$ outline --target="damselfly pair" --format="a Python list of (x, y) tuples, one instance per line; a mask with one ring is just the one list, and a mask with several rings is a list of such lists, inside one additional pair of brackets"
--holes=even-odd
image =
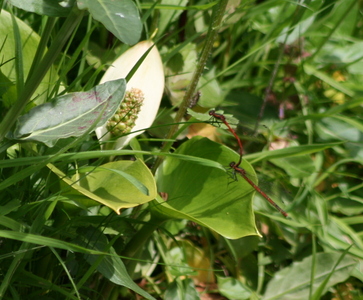
[(273, 206), (285, 217), (289, 216), (288, 215), (285, 211), (280, 208), (272, 199), (253, 182), (247, 175), (246, 171), (242, 168), (241, 169), (240, 165), (242, 161), (243, 153), (243, 145), (239, 137), (236, 132), (227, 121), (226, 117), (222, 114), (218, 113), (214, 110), (210, 110), (212, 111), (209, 111), (209, 115), (215, 119), (216, 121), (218, 120), (224, 124), (233, 135), (237, 141), (237, 142), (239, 146), (239, 160), (236, 162), (232, 162), (228, 165), (233, 169), (234, 174), (239, 173), (242, 178), (254, 188), (256, 192), (257, 192), (263, 197)]

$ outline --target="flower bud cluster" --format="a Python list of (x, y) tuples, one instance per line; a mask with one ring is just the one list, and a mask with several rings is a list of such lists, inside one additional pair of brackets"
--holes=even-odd
[(144, 99), (144, 95), (141, 90), (136, 88), (132, 88), (131, 90), (126, 92), (125, 97), (121, 104), (119, 109), (118, 109), (113, 117), (109, 119), (106, 125), (108, 131), (110, 132), (112, 136), (117, 138), (122, 136), (130, 132), (135, 125), (136, 120), (138, 117), (140, 111), (143, 104)]

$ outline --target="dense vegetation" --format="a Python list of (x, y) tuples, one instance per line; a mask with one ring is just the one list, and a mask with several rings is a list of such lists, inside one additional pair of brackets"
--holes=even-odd
[[(73, 0), (61, 1), (33, 0), (0, 0), (0, 223), (0, 299), (346, 299), (362, 299), (363, 220), (362, 163), (363, 158), (362, 85), (363, 80), (362, 49), (363, 43), (362, 2), (355, 0), (258, 1), (246, 0), (172, 0), (150, 1)], [(266, 201), (231, 163), (240, 160), (239, 151), (243, 151), (241, 166), (252, 180), (287, 213), (287, 218)], [(210, 116), (210, 109), (226, 119)]]

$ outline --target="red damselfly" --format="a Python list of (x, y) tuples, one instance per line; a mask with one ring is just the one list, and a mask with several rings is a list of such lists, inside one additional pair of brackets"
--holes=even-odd
[(288, 217), (288, 214), (277, 205), (268, 195), (264, 192), (247, 176), (246, 171), (242, 168), (239, 167), (235, 162), (231, 162), (229, 166), (237, 173), (239, 173), (245, 181), (246, 181), (262, 196), (273, 206), (285, 217)]
[(220, 121), (226, 125), (229, 131), (233, 134), (237, 141), (239, 146), (239, 152), (240, 156), (238, 162), (234, 164), (238, 168), (242, 161), (243, 151), (243, 145), (239, 137), (235, 131), (230, 125), (227, 121), (225, 116), (222, 114), (218, 113), (217, 114), (215, 110), (211, 110), (210, 112), (209, 110), (209, 115), (216, 119), (220, 120)]

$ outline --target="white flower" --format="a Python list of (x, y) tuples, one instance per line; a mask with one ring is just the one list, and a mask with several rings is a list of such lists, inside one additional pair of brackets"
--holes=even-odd
[[(132, 120), (131, 125), (134, 121), (135, 126), (129, 129), (134, 132), (123, 137), (118, 138), (115, 142), (113, 149), (120, 149), (124, 146), (134, 137), (142, 133), (141, 129), (146, 129), (151, 126), (156, 116), (161, 100), (164, 89), (164, 81), (165, 79), (161, 57), (155, 45), (127, 84), (126, 93), (125, 97), (130, 96), (127, 92), (131, 92), (131, 97), (137, 90), (137, 94), (142, 96), (138, 98), (142, 103), (137, 116), (132, 116)], [(126, 51), (118, 58), (112, 64), (105, 73), (100, 82), (101, 83), (114, 80), (121, 78), (125, 78), (130, 71), (141, 57), (154, 43), (148, 40), (140, 42)], [(96, 129), (96, 134), (99, 140), (104, 141), (110, 140), (112, 136), (106, 126), (107, 122), (105, 125)], [(119, 118), (116, 114), (112, 122), (117, 121)], [(121, 127), (126, 125), (120, 123)], [(121, 106), (119, 111), (122, 111)], [(130, 112), (129, 116), (133, 115)]]

